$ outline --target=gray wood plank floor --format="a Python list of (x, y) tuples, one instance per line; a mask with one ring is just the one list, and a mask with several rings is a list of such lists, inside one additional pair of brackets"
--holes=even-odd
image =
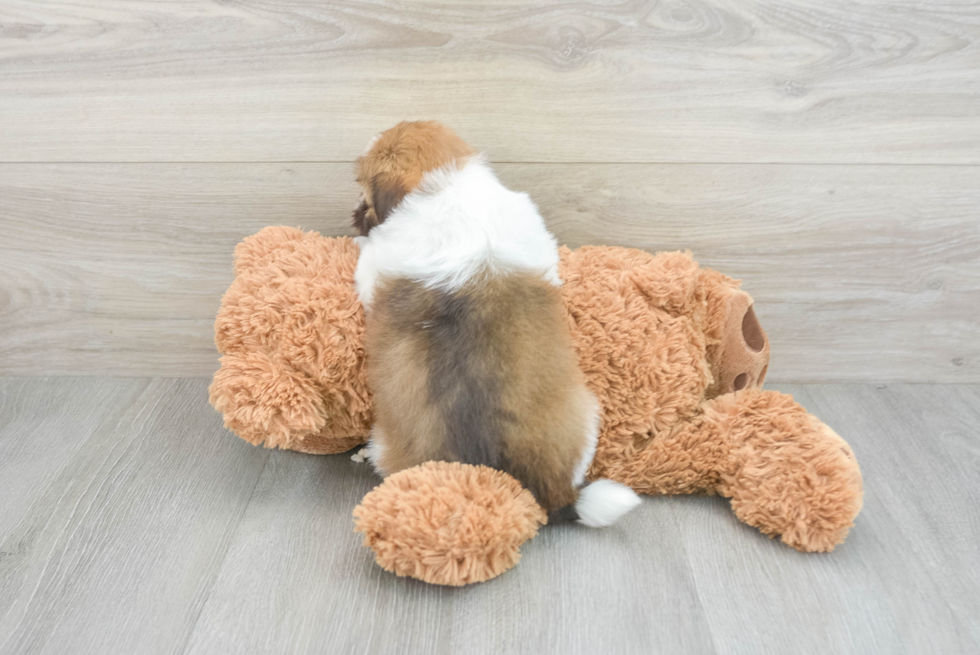
[(862, 464), (866, 486), (865, 508), (847, 542), (832, 554), (801, 555), (737, 522), (722, 498), (650, 498), (618, 526), (603, 531), (566, 526), (546, 530), (526, 546), (520, 566), (491, 583), (460, 589), (438, 588), (381, 572), (351, 529), (350, 510), (377, 481), (368, 469), (345, 456), (319, 457), (254, 448), (228, 434), (206, 400), (207, 379), (0, 378), (0, 654), (17, 653), (903, 653), (969, 653), (980, 647), (980, 385), (782, 385), (849, 440)]

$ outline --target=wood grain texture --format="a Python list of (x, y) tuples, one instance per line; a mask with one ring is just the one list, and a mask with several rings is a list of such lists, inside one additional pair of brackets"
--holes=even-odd
[[(459, 589), (432, 586), (384, 573), (352, 529), (351, 509), (378, 481), (367, 467), (342, 455), (321, 457), (253, 448), (220, 428), (220, 417), (206, 405), (207, 380), (162, 381), (80, 378), (0, 381), (0, 453), (28, 432), (40, 443), (73, 442), (74, 454), (36, 460), (33, 475), (16, 475), (5, 489), (31, 505), (24, 518), (0, 524), (0, 655), (27, 653), (284, 653), (587, 654), (598, 653), (839, 654), (972, 653), (980, 647), (980, 385), (782, 385), (850, 442), (865, 472), (865, 507), (845, 544), (830, 554), (802, 555), (736, 521), (726, 500), (715, 497), (649, 497), (618, 525), (598, 531), (570, 525), (547, 528), (524, 547), (520, 565), (492, 582)], [(107, 407), (96, 429), (75, 422), (72, 404)]]
[[(33, 470), (2, 470), (12, 491), (2, 502), (23, 505), (15, 520), (0, 522), (0, 653), (181, 653), (265, 462), (268, 451), (241, 447), (227, 436), (220, 419), (207, 405), (205, 381), (164, 381), (79, 378), (46, 382), (7, 380), (0, 383), (0, 404), (17, 415), (0, 430), (0, 448), (5, 453), (30, 448), (30, 455), (18, 458)], [(94, 409), (100, 420), (90, 420)]]
[(9, 535), (32, 510), (35, 502), (71, 465), (81, 448), (112, 411), (121, 405), (132, 404), (145, 386), (140, 381), (128, 382), (113, 380), (97, 383), (84, 393), (79, 393), (79, 381), (74, 378), (51, 379), (37, 378), (3, 379), (0, 385), (0, 505), (0, 535)]
[(63, 3), (5, 0), (0, 5), (0, 153), (2, 161), (351, 161), (374, 132), (404, 118), (445, 119), (499, 161), (926, 163), (980, 163), (980, 6), (972, 0), (926, 3), (915, 0), (736, 2), (730, 0), (648, 1), (440, 3), (291, 1), (119, 3), (109, 0)]
[[(980, 168), (917, 166), (501, 164), (497, 169), (507, 185), (530, 192), (560, 240), (571, 245), (610, 244), (654, 250), (691, 249), (702, 264), (742, 279), (772, 340), (771, 380), (980, 381), (980, 186)], [(191, 376), (212, 374), (218, 364), (211, 328), (221, 295), (230, 283), (232, 249), (240, 239), (268, 224), (298, 225), (330, 235), (345, 234), (356, 196), (349, 164), (183, 164), (0, 165), (0, 374), (83, 374)]]
[[(700, 515), (685, 527), (685, 541), (700, 594), (712, 601), (704, 604), (719, 652), (750, 655), (757, 652), (856, 653), (971, 653), (980, 647), (980, 597), (976, 563), (980, 561), (980, 427), (980, 388), (951, 385), (777, 385), (834, 428), (851, 444), (861, 466), (865, 488), (864, 506), (846, 542), (829, 557), (791, 553), (774, 541), (744, 549), (739, 541), (750, 529), (731, 518), (720, 526), (716, 516)], [(703, 537), (712, 527), (713, 539)]]
[(682, 548), (663, 527), (671, 517), (665, 504), (647, 505), (614, 530), (590, 530), (576, 525), (548, 530), (523, 547), (519, 567), (490, 583), (462, 588), (438, 587), (388, 574), (375, 565), (371, 553), (352, 530), (351, 510), (378, 481), (368, 466), (352, 463), (347, 455), (314, 458), (293, 453), (274, 453), (259, 483), (236, 540), (189, 643), (188, 654), (253, 653), (428, 653), (450, 655), (457, 653), (542, 653), (713, 652), (710, 634)]

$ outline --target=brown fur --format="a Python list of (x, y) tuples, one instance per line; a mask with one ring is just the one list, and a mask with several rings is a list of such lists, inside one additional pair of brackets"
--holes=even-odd
[(434, 121), (402, 122), (381, 134), (371, 146), (368, 152), (356, 161), (356, 179), (362, 190), (362, 201), (353, 214), (353, 227), (363, 236), (386, 219), (406, 195), (418, 187), (425, 173), (462, 161), (474, 154), (473, 150), (448, 127)]
[(428, 288), (417, 282), (401, 279), (380, 282), (367, 324), (366, 340), (369, 380), (375, 395), (375, 425), (385, 449), (379, 465), (389, 474), (431, 460), (456, 461), (508, 471), (530, 490), (546, 510), (552, 511), (574, 503), (578, 493), (572, 486), (573, 471), (584, 446), (592, 403), (579, 370), (567, 326), (559, 290), (536, 275), (517, 273), (503, 276), (478, 275), (457, 293)]

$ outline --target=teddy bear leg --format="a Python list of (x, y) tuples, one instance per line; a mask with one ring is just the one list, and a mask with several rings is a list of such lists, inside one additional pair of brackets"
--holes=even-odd
[(746, 523), (800, 551), (813, 552), (831, 551), (844, 540), (862, 506), (863, 492), (861, 473), (852, 450), (841, 437), (788, 396), (778, 392), (753, 389), (721, 396), (710, 403), (705, 412), (727, 432), (730, 465), (724, 473), (718, 488), (719, 493), (730, 498), (735, 515)]
[(528, 491), (510, 475), (487, 467), (445, 462), (428, 462), (421, 465), (394, 473), (366, 496), (354, 511), (355, 530), (364, 534), (364, 545), (374, 550), (376, 562), (386, 570), (434, 584), (458, 586), (491, 579), (515, 566), (520, 558), (519, 548), (526, 541), (534, 537), (539, 527), (547, 522), (547, 516)]
[[(638, 493), (652, 495), (716, 494), (722, 472), (730, 464), (725, 426), (700, 414), (676, 424), (671, 429), (660, 434), (638, 436), (627, 451), (613, 450), (600, 444), (598, 453), (599, 465), (590, 470), (590, 479), (605, 477), (629, 486)], [(622, 439), (613, 439), (613, 443), (621, 443)]]

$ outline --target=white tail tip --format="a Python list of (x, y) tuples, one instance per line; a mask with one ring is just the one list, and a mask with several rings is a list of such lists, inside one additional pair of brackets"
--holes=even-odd
[(606, 479), (600, 479), (582, 488), (575, 507), (579, 517), (579, 522), (590, 527), (603, 527), (611, 525), (628, 512), (640, 504), (641, 500), (635, 492), (629, 487), (614, 481)]

